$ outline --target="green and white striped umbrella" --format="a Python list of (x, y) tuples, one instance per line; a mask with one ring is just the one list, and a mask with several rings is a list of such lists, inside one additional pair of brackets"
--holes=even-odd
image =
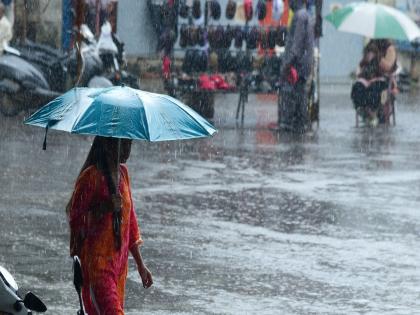
[(377, 39), (383, 38), (410, 41), (420, 38), (420, 28), (404, 13), (396, 9), (386, 5), (362, 2), (352, 3), (334, 11), (325, 18), (330, 22), (340, 31), (363, 35), (370, 38)]

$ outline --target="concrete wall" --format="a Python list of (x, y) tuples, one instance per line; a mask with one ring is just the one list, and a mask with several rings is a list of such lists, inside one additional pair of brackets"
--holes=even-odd
[(126, 53), (128, 57), (135, 57), (140, 56), (144, 57), (156, 55), (157, 37), (152, 24), (146, 0), (120, 0), (118, 4), (117, 33), (125, 44)]

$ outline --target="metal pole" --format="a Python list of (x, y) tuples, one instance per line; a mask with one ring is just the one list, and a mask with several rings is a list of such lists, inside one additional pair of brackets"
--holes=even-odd
[(23, 14), (23, 18), (22, 16), (23, 22), (23, 26), (22, 33), (23, 41), (26, 41), (27, 37), (27, 31), (28, 23), (27, 10), (28, 4), (27, 0), (24, 0), (23, 5), (24, 3)]
[(78, 85), (81, 79), (82, 75), (83, 63), (81, 51), (82, 34), (81, 33), (81, 26), (84, 20), (84, 4), (83, 0), (76, 0), (75, 17), (75, 24), (77, 32), (76, 35), (77, 60), (77, 77), (76, 86)]

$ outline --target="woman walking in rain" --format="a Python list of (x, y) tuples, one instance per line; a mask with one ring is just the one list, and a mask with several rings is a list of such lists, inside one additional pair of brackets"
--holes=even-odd
[(81, 261), (84, 280), (82, 291), (83, 301), (88, 315), (123, 314), (125, 284), (128, 267), (128, 255), (130, 251), (134, 259), (144, 288), (148, 288), (153, 284), (152, 275), (144, 263), (139, 248), (142, 242), (131, 194), (130, 181), (125, 163), (129, 157), (131, 149), (131, 140), (121, 139), (120, 151), (118, 155), (118, 139), (96, 136), (87, 158), (77, 179), (72, 197), (67, 207), (67, 212), (69, 219), (71, 236), (70, 243), (70, 256), (79, 256)]

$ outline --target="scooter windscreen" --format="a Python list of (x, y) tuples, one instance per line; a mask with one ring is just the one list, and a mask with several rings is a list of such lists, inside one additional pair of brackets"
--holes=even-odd
[(4, 267), (0, 266), (0, 276), (2, 281), (11, 289), (15, 292), (17, 292), (18, 288), (18, 286), (13, 277)]

